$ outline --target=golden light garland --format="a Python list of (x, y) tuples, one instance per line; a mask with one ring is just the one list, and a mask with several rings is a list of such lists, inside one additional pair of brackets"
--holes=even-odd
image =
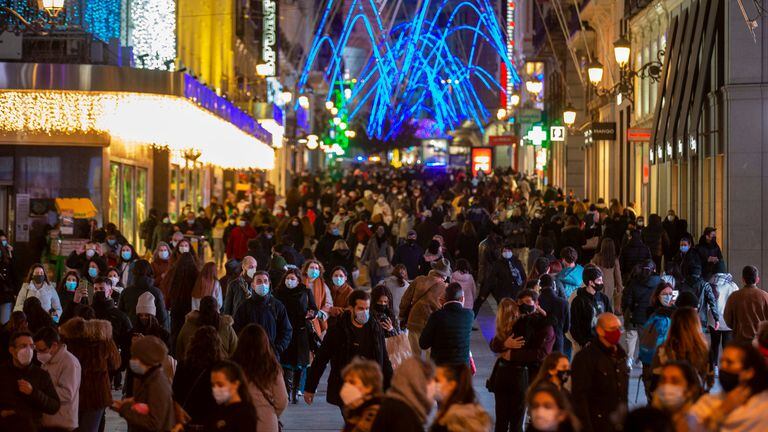
[(244, 169), (248, 168), (269, 169), (274, 168), (274, 151), (269, 145), (242, 131), (232, 124), (206, 111), (185, 99), (171, 96), (135, 93), (58, 91), (0, 91), (0, 131), (50, 134), (105, 133), (136, 145), (165, 146), (172, 150), (182, 151), (192, 149), (202, 152), (199, 161), (227, 168)]

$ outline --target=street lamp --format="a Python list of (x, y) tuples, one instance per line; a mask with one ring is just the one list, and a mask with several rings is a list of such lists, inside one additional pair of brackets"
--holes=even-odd
[(299, 105), (304, 109), (308, 109), (309, 107), (309, 99), (307, 96), (303, 95), (298, 98)]
[(51, 17), (57, 17), (60, 12), (64, 9), (65, 5), (65, 0), (39, 0), (38, 4), (40, 8), (45, 10)]
[(575, 123), (576, 117), (576, 111), (572, 104), (568, 103), (568, 104), (563, 112), (563, 120), (565, 124), (569, 127), (573, 125)]
[(292, 93), (288, 91), (285, 91), (281, 93), (281, 97), (282, 101), (286, 104), (290, 103), (292, 99)]
[(331, 110), (334, 108), (334, 103), (331, 101), (326, 101), (325, 104), (326, 109), (330, 111)]
[(515, 107), (519, 105), (520, 101), (520, 97), (519, 95), (515, 93), (510, 96), (510, 102), (513, 107)]
[(588, 66), (587, 70), (589, 79), (592, 84), (596, 86), (601, 82), (603, 75), (604, 70), (602, 64), (594, 59)]
[(535, 80), (529, 80), (525, 82), (526, 88), (526, 90), (530, 93), (534, 94), (538, 94), (542, 91), (543, 87), (543, 83), (541, 81)]
[(311, 134), (313, 135), (308, 135), (307, 138), (306, 147), (310, 150), (314, 150), (318, 148), (319, 144), (317, 135)]
[(622, 35), (618, 40), (614, 42), (614, 54), (616, 62), (621, 68), (625, 67), (629, 62), (631, 50), (631, 45), (629, 41)]
[(496, 116), (498, 120), (502, 120), (507, 116), (507, 112), (505, 108), (499, 108), (497, 112)]

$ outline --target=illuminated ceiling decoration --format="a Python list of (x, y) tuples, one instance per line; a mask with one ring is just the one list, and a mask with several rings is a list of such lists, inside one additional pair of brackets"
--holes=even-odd
[[(371, 54), (359, 77), (351, 96), (346, 103), (351, 122), (367, 114), (366, 132), (370, 136), (385, 140), (397, 136), (399, 130), (411, 119), (432, 118), (441, 130), (456, 129), (466, 118), (483, 125), (490, 115), (476, 89), (483, 88), (492, 91), (506, 92), (507, 83), (500, 83), (496, 78), (496, 71), (488, 71), (478, 63), (479, 57), (496, 56), (504, 63), (514, 84), (520, 80), (507, 54), (507, 45), (493, 7), (488, 0), (454, 0), (422, 1), (412, 17), (399, 6), (402, 2), (388, 2), (397, 6), (386, 7), (380, 12), (375, 0), (351, 0), (349, 7), (338, 5), (342, 0), (330, 0), (318, 22), (316, 33), (298, 84), (298, 89), (303, 89), (323, 47), (329, 47), (332, 55), (324, 77), (333, 86), (344, 81), (343, 55), (354, 29), (363, 29), (370, 45)], [(330, 32), (334, 13), (347, 10), (342, 30)], [(389, 30), (382, 22), (395, 23)]]
[[(121, 24), (121, 10), (122, 0), (91, 0), (87, 1), (73, 0), (65, 0), (65, 8), (60, 17), (54, 20), (57, 24), (72, 25), (80, 26), (95, 37), (105, 42), (115, 39), (120, 38)], [(48, 23), (50, 18), (43, 9), (38, 7), (37, 1), (21, 0), (7, 0), (2, 4), (17, 12), (28, 21), (37, 21)]]
[(175, 152), (193, 150), (201, 153), (199, 161), (227, 168), (242, 169), (252, 168), (269, 169), (274, 168), (274, 152), (271, 147), (241, 130), (236, 126), (206, 111), (187, 99), (171, 96), (135, 93), (56, 91), (0, 91), (0, 112), (6, 113), (0, 118), (0, 131), (67, 135), (76, 134), (105, 133), (131, 144), (166, 147)]
[(128, 45), (133, 48), (134, 66), (140, 68), (166, 70), (173, 70), (176, 56), (176, 5), (175, 0), (130, 0), (130, 24), (128, 36)]

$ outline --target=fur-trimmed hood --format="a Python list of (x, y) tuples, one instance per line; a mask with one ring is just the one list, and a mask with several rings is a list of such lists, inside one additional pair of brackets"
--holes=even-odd
[(479, 404), (474, 403), (472, 404), (455, 404), (451, 406), (438, 422), (441, 425), (447, 428), (449, 432), (489, 432), (492, 426), (491, 417)]
[(93, 319), (89, 320), (85, 320), (79, 317), (75, 317), (65, 322), (60, 328), (61, 335), (66, 339), (106, 340), (112, 340), (112, 326), (110, 322), (106, 320)]
[[(187, 314), (185, 320), (195, 325), (199, 325), (198, 322), (200, 315), (199, 311), (193, 310)], [(234, 322), (233, 317), (229, 315), (221, 314), (220, 317), (220, 326), (226, 327), (227, 326), (232, 326)]]

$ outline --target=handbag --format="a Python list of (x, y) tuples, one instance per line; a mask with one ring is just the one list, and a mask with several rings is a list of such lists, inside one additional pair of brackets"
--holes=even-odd
[(314, 353), (319, 349), (321, 344), (322, 340), (316, 331), (313, 324), (311, 320), (306, 320), (306, 330), (308, 333), (308, 342), (310, 351)]
[(404, 360), (412, 356), (412, 352), (408, 338), (407, 330), (394, 336), (389, 337), (385, 339), (386, 348), (393, 370), (397, 368)]

